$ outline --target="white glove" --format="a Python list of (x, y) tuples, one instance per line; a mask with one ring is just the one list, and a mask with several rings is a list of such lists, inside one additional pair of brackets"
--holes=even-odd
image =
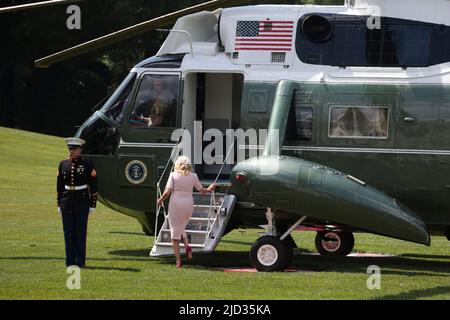
[(95, 210), (95, 208), (91, 207), (89, 209), (89, 213), (93, 213)]
[(58, 209), (58, 213), (61, 214), (61, 210), (59, 206)]

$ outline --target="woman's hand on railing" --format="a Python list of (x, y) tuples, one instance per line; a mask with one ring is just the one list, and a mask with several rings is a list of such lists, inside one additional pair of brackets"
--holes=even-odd
[(161, 195), (157, 201), (157, 205), (158, 207), (161, 206), (166, 199), (169, 198), (169, 197), (171, 193), (171, 189), (169, 188), (167, 188), (163, 191), (165, 192)]
[(215, 191), (216, 185), (216, 183), (213, 183), (207, 188), (208, 192), (212, 192)]

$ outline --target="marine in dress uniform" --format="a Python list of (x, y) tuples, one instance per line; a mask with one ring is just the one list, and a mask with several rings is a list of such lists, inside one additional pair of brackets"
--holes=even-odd
[(58, 170), (57, 181), (57, 198), (58, 210), (62, 217), (65, 243), (66, 259), (66, 266), (75, 265), (81, 267), (85, 267), (86, 251), (86, 244), (88, 217), (90, 212), (93, 212), (96, 206), (97, 196), (97, 175), (93, 163), (89, 160), (81, 157), (81, 150), (84, 140), (76, 138), (67, 138), (66, 140), (70, 153), (68, 158), (60, 162)]

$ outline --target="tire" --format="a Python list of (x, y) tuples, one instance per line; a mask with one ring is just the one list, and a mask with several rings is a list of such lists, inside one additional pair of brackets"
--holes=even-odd
[[(317, 232), (315, 239), (315, 245), (317, 250), (321, 255), (328, 256), (347, 256), (353, 250), (354, 246), (354, 237), (352, 232), (341, 232), (327, 231)], [(334, 243), (324, 239), (335, 239)]]
[(290, 251), (292, 255), (292, 248), (288, 251), (288, 247), (277, 237), (268, 235), (258, 238), (253, 244), (250, 251), (250, 259), (253, 266), (259, 271), (267, 272), (280, 271), (284, 270), (286, 266), (290, 263)]

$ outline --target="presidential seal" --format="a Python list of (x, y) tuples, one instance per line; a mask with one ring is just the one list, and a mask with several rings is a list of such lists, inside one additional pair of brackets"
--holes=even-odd
[(128, 163), (125, 169), (125, 174), (128, 181), (134, 184), (139, 184), (143, 182), (146, 179), (147, 175), (147, 169), (145, 165), (142, 161), (137, 160), (133, 160)]

